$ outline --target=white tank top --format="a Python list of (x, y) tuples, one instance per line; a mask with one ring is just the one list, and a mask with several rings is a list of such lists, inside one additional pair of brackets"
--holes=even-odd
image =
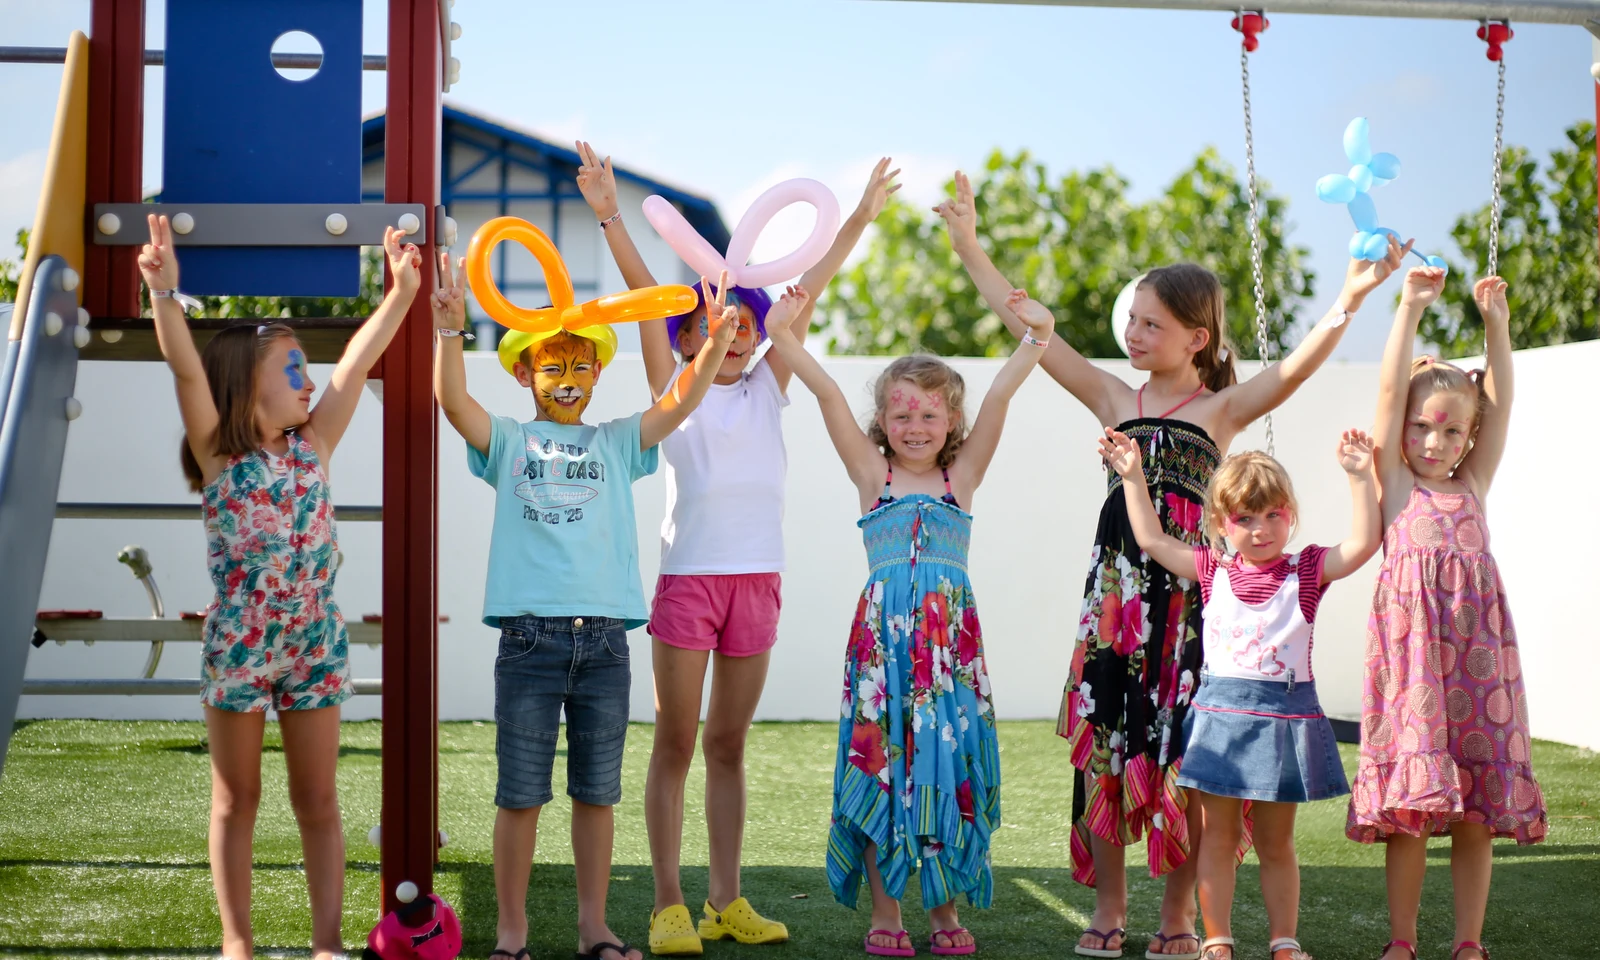
[[(768, 362), (763, 358), (731, 385), (712, 384), (700, 405), (660, 444), (665, 465), (666, 514), (662, 528), (661, 575), (720, 575), (782, 572), (784, 565), (783, 527), (786, 463), (781, 414), (790, 401), (781, 391)], [(681, 361), (674, 372), (674, 380), (685, 370)]]
[(1312, 626), (1301, 611), (1299, 591), (1299, 555), (1289, 557), (1291, 572), (1268, 602), (1254, 606), (1235, 597), (1225, 566), (1219, 564), (1214, 572), (1210, 598), (1203, 608), (1205, 669), (1214, 676), (1290, 683), (1312, 681), (1311, 658)]

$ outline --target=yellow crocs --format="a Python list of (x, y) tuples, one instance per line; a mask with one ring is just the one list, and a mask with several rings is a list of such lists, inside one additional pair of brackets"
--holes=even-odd
[(788, 941), (789, 935), (784, 923), (766, 919), (758, 914), (743, 896), (729, 903), (725, 909), (719, 913), (713, 909), (708, 900), (704, 907), (704, 918), (700, 920), (698, 927), (700, 937), (709, 940), (717, 940), (730, 937), (743, 944), (767, 944)]
[(695, 932), (691, 915), (685, 905), (677, 904), (651, 915), (649, 934), (649, 947), (652, 954), (658, 956), (697, 956), (703, 953), (701, 938)]

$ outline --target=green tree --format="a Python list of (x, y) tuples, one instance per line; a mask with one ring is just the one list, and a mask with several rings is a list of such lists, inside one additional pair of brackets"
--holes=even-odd
[[(1499, 272), (1507, 280), (1512, 344), (1516, 349), (1593, 339), (1600, 335), (1600, 216), (1597, 204), (1595, 124), (1582, 121), (1565, 131), (1569, 145), (1552, 151), (1545, 170), (1520, 147), (1507, 147), (1503, 161)], [(1457, 220), (1451, 234), (1472, 265), (1470, 269), (1452, 262), (1439, 309), (1424, 316), (1418, 330), (1422, 339), (1437, 346), (1445, 357), (1473, 356), (1484, 352), (1483, 321), (1470, 292), (1473, 280), (1487, 271), (1491, 207), (1487, 204)]]
[(17, 297), (22, 267), (25, 260), (31, 231), (27, 228), (19, 228), (15, 234), (16, 244), (20, 251), (19, 260), (0, 259), (0, 302), (15, 302)]
[[(1256, 357), (1253, 285), (1246, 228), (1248, 199), (1233, 170), (1208, 148), (1155, 200), (1137, 205), (1126, 199), (1127, 183), (1112, 167), (1066, 174), (1053, 182), (1046, 168), (1024, 151), (1010, 158), (995, 150), (974, 182), (981, 240), (1002, 273), (1055, 311), (1058, 331), (1088, 356), (1119, 356), (1110, 318), (1116, 296), (1129, 279), (1157, 265), (1186, 259), (1202, 263), (1220, 274), (1230, 306), (1230, 336), (1242, 357)], [(881, 354), (923, 349), (946, 355), (993, 356), (1008, 353), (1015, 341), (983, 303), (952, 251), (938, 217), (893, 199), (879, 218), (866, 257), (836, 279), (823, 304), (823, 316), (839, 319), (845, 336), (835, 338), (833, 349), (858, 354)], [(1303, 265), (1308, 250), (1287, 244), (1286, 200), (1263, 191), (1264, 270), (1269, 343), (1281, 351), (1301, 300), (1310, 295), (1313, 276)]]

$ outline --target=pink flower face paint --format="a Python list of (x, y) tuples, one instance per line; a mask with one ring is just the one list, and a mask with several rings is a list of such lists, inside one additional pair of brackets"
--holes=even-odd
[(288, 356), (289, 361), (284, 370), (292, 389), (296, 391), (302, 390), (306, 384), (305, 372), (306, 366), (306, 359), (304, 353), (299, 349), (290, 349)]

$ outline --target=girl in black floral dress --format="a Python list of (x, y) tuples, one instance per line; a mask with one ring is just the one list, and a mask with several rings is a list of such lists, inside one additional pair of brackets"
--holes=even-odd
[[(1168, 877), (1159, 924), (1147, 957), (1198, 958), (1194, 865), (1188, 856), (1198, 840), (1199, 809), (1176, 784), (1183, 747), (1183, 723), (1200, 664), (1198, 585), (1174, 576), (1142, 555), (1133, 536), (1114, 473), (1100, 518), (1058, 731), (1068, 741), (1074, 772), (1071, 854), (1074, 879), (1096, 888), (1096, 912), (1074, 950), (1085, 956), (1121, 957), (1127, 918), (1124, 847), (1147, 837), (1150, 874)], [(1169, 533), (1195, 543), (1200, 538), (1200, 504), (1212, 473), (1238, 432), (1285, 401), (1330, 356), (1362, 301), (1396, 269), (1410, 246), (1393, 242), (1384, 261), (1351, 261), (1338, 301), (1288, 356), (1242, 384), (1236, 381), (1232, 351), (1224, 341), (1223, 287), (1213, 273), (1195, 264), (1181, 264), (1154, 269), (1141, 280), (1125, 323), (1130, 365), (1149, 376), (1137, 389), (1085, 359), (1060, 336), (1052, 338), (1040, 366), (1095, 414), (1102, 426), (1123, 431), (1140, 442), (1158, 513)], [(1023, 323), (1004, 308), (1012, 284), (994, 267), (977, 236), (974, 197), (966, 176), (956, 174), (957, 197), (935, 208), (949, 224), (952, 244), (990, 306), (1008, 327), (1019, 334)]]

